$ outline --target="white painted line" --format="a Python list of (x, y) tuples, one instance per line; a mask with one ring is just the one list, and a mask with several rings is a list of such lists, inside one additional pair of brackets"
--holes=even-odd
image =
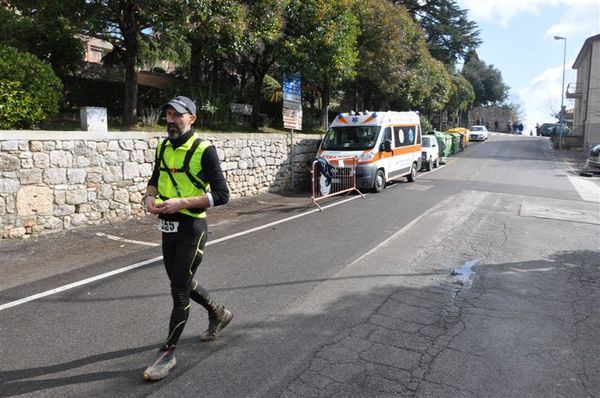
[[(600, 203), (600, 188), (596, 182), (592, 179), (586, 177), (574, 176), (566, 174), (569, 180), (581, 198), (585, 201)], [(572, 165), (565, 160), (563, 160), (564, 166), (568, 169), (574, 174), (578, 174), (579, 170), (575, 169)]]
[(581, 198), (585, 201), (600, 203), (600, 188), (595, 181), (585, 177), (580, 177), (568, 175), (569, 180)]
[(449, 197), (442, 201), (443, 202), (438, 202), (436, 205), (420, 215), (408, 224), (377, 245), (367, 252), (348, 264), (348, 267), (356, 263), (374, 253), (382, 247), (386, 246), (390, 242), (397, 238), (419, 222), (428, 215), (436, 212), (440, 209), (445, 208), (453, 203), (453, 198)]
[[(159, 256), (118, 269), (53, 289), (14, 301), (0, 305), (0, 311), (10, 308), (35, 300), (72, 289), (81, 286), (91, 283), (116, 275), (156, 262), (161, 261), (163, 257)], [(205, 246), (208, 246), (219, 243), (245, 235), (305, 216), (317, 212), (322, 211), (317, 208), (315, 209), (267, 224), (208, 242)], [(341, 201), (330, 204), (321, 208), (325, 209), (340, 205), (356, 199), (361, 198), (361, 196), (354, 196)], [(151, 244), (159, 246), (159, 244)], [(133, 241), (139, 243), (138, 241)]]
[(117, 236), (111, 235), (104, 233), (98, 232), (100, 233), (96, 233), (96, 235), (102, 237), (106, 237), (107, 239), (128, 243), (130, 243), (155, 247), (161, 245), (158, 243), (147, 242), (141, 241), (133, 240), (122, 238)]
[(66, 285), (40, 293), (15, 301), (0, 305), (0, 311), (44, 297), (58, 293), (93, 282), (137, 268), (157, 261), (162, 260), (162, 256), (160, 256), (134, 264), (112, 271), (104, 273), (99, 275)]

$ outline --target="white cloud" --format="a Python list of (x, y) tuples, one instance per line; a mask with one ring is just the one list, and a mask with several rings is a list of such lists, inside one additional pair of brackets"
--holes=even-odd
[(495, 0), (458, 0), (459, 7), (469, 10), (469, 16), (472, 20), (493, 23), (507, 27), (509, 26), (512, 19), (517, 16), (523, 14), (529, 14), (538, 15), (544, 11), (544, 8), (554, 6), (562, 6), (566, 9), (563, 21), (554, 27), (550, 29), (549, 35), (559, 34), (564, 36), (568, 32), (585, 32), (589, 31), (596, 32), (600, 30), (599, 20), (600, 18), (600, 1), (596, 0), (505, 0), (501, 1)]
[(546, 36), (549, 38), (556, 35), (570, 37), (587, 37), (600, 32), (600, 0), (583, 0), (577, 2), (577, 6), (567, 7), (562, 21), (546, 30)]
[[(536, 123), (556, 122), (556, 119), (551, 116), (551, 112), (556, 112), (560, 109), (563, 71), (562, 66), (547, 69), (537, 76), (524, 88), (517, 93), (524, 106), (525, 120), (525, 131), (529, 131), (534, 128)], [(575, 81), (576, 73), (574, 70), (567, 70), (565, 76), (565, 91), (569, 82)], [(573, 104), (571, 100), (564, 98), (564, 103), (567, 109), (572, 108)]]

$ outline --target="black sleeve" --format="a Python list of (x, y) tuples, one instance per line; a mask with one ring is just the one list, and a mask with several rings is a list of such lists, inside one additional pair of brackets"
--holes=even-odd
[(157, 188), (158, 188), (158, 180), (160, 171), (160, 167), (157, 161), (155, 161), (155, 162), (152, 174), (150, 179), (149, 180), (147, 185), (149, 186), (153, 186)]
[(199, 176), (205, 181), (210, 184), (210, 190), (213, 200), (215, 206), (223, 205), (229, 202), (229, 190), (224, 175), (220, 166), (220, 162), (215, 147), (211, 145), (205, 149), (201, 160), (202, 170)]

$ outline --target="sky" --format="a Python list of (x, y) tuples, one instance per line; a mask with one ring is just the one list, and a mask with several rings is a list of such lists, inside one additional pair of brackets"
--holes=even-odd
[[(565, 90), (570, 82), (576, 82), (576, 70), (571, 68), (585, 41), (589, 37), (600, 34), (600, 0), (457, 0), (458, 5), (463, 9), (468, 10), (470, 20), (477, 22), (482, 43), (477, 49), (478, 57), (488, 65), (492, 65), (501, 72), (504, 83), (510, 87), (510, 102), (519, 104), (522, 110), (525, 135), (535, 128), (535, 123), (556, 122), (551, 113), (560, 110), (563, 72), (564, 40), (555, 40), (554, 36), (566, 37)], [(567, 109), (574, 108), (574, 101), (564, 97), (563, 101)]]

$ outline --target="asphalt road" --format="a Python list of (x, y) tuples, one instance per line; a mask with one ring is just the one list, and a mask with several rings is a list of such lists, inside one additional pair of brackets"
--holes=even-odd
[[(197, 337), (207, 326), (205, 311), (194, 306), (177, 351), (178, 364), (166, 380), (144, 384), (141, 374), (166, 336), (171, 297), (160, 259), (159, 237), (153, 218), (77, 230), (30, 240), (0, 243), (0, 396), (95, 396), (330, 397), (334, 396), (501, 397), (594, 397), (600, 395), (600, 194), (598, 178), (577, 177), (577, 159), (552, 151), (546, 138), (494, 135), (486, 142), (473, 144), (443, 167), (419, 176), (416, 183), (398, 182), (379, 194), (332, 199), (323, 213), (310, 207), (307, 195), (282, 196), (272, 195), (235, 201), (210, 213), (211, 242), (198, 275), (216, 299), (234, 311), (234, 319), (219, 342), (201, 343)], [(14, 306), (17, 300), (148, 260), (152, 261), (129, 271)]]

